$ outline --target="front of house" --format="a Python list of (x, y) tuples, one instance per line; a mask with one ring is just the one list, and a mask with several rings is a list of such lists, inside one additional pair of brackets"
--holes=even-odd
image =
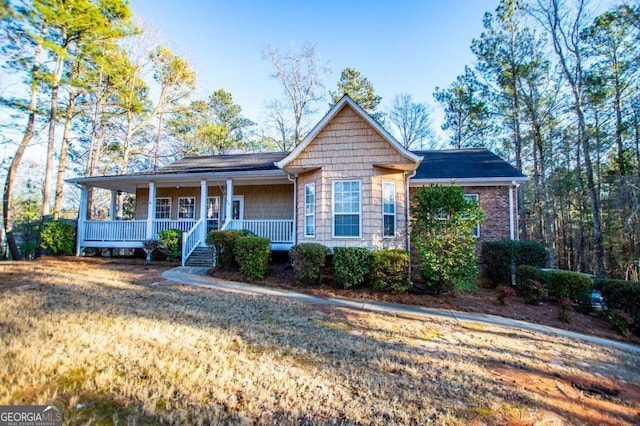
[[(184, 158), (156, 171), (124, 175), (87, 177), (68, 180), (81, 188), (78, 228), (78, 255), (86, 248), (140, 248), (144, 240), (156, 239), (161, 230), (175, 228), (183, 231), (183, 264), (188, 264), (190, 255), (199, 247), (203, 247), (206, 234), (213, 229), (246, 229), (270, 239), (274, 250), (287, 250), (296, 243), (315, 242), (331, 247), (352, 246), (371, 248), (410, 248), (410, 232), (409, 199), (417, 187), (433, 184), (460, 184), (468, 196), (476, 198), (488, 219), (477, 228), (477, 236), (482, 240), (515, 238), (517, 211), (515, 188), (527, 179), (523, 174), (486, 149), (411, 152), (407, 150), (350, 98), (345, 95), (291, 153), (263, 153)], [(87, 200), (89, 187), (111, 189), (113, 201), (111, 212), (115, 211), (116, 194), (120, 191), (136, 194), (135, 220), (94, 221), (87, 217)]]

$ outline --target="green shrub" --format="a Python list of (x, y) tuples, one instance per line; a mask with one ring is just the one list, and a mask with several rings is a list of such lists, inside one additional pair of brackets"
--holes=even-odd
[(467, 199), (462, 188), (458, 186), (444, 186), (433, 185), (419, 188), (413, 195), (412, 216), (412, 240), (416, 249), (418, 266), (425, 285), (425, 291), (436, 294), (446, 290), (451, 290), (456, 293), (475, 289), (475, 284), (478, 274), (476, 247), (477, 240), (474, 234), (477, 225), (483, 221), (485, 217), (476, 201)]
[(486, 276), (492, 282), (494, 286), (502, 285), (511, 283), (511, 274), (512, 266), (516, 267), (520, 265), (528, 265), (541, 268), (546, 266), (548, 255), (547, 251), (543, 244), (533, 241), (496, 240), (498, 241), (486, 241), (482, 243), (482, 260)]
[(271, 252), (270, 244), (272, 242), (267, 238), (256, 236), (243, 236), (236, 239), (234, 251), (235, 255), (235, 259), (240, 266), (242, 273), (249, 278), (260, 279), (264, 278), (268, 269)]
[(607, 307), (625, 312), (631, 317), (632, 322), (637, 328), (640, 323), (640, 282), (636, 281), (629, 281), (610, 279), (598, 279), (595, 286), (599, 289), (606, 300)]
[(63, 221), (51, 221), (44, 224), (41, 233), (41, 246), (55, 256), (62, 255), (72, 255), (74, 250), (76, 235), (76, 225)]
[(523, 294), (526, 303), (532, 305), (539, 305), (545, 293), (544, 285), (541, 281), (537, 281), (532, 279), (525, 279), (521, 284), (521, 290)]
[(234, 230), (215, 230), (209, 232), (206, 238), (205, 242), (214, 250), (215, 256), (216, 267), (225, 270), (229, 270), (236, 266), (235, 259), (235, 245), (238, 238), (245, 236), (244, 231)]
[(380, 250), (374, 251), (371, 255), (371, 263), (370, 268), (372, 285), (374, 289), (389, 292), (394, 294), (407, 292), (409, 281), (408, 275), (409, 271), (409, 252), (402, 250)]
[(614, 309), (609, 312), (609, 319), (611, 326), (611, 328), (618, 332), (622, 335), (626, 337), (630, 334), (631, 327), (634, 323), (633, 319), (627, 312), (616, 309)]
[(321, 277), (322, 268), (325, 266), (326, 258), (329, 255), (330, 251), (327, 247), (316, 243), (302, 243), (292, 247), (289, 252), (290, 259), (292, 263), (295, 283), (299, 285), (316, 285), (320, 284), (322, 276)]
[(529, 279), (540, 282), (543, 280), (542, 273), (539, 268), (533, 266), (527, 265), (520, 265), (515, 269), (516, 279), (516, 285), (521, 289), (523, 282)]
[(363, 285), (370, 271), (370, 258), (371, 254), (369, 250), (365, 248), (349, 247), (338, 247), (334, 249), (333, 263), (334, 269), (334, 278), (337, 283), (347, 288)]
[(595, 286), (592, 278), (585, 274), (569, 271), (551, 270), (543, 271), (543, 278), (548, 295), (555, 300), (561, 300), (565, 298), (578, 303), (580, 307), (587, 308), (590, 306), (590, 299), (591, 293)]
[(160, 244), (161, 249), (167, 257), (167, 261), (174, 262), (181, 261), (182, 241), (182, 231), (178, 229), (169, 229), (158, 232), (158, 241)]

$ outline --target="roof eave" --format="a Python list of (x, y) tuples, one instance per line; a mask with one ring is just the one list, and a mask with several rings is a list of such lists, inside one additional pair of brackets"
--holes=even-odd
[(426, 184), (441, 184), (446, 185), (457, 184), (467, 186), (508, 186), (514, 184), (519, 184), (527, 182), (529, 179), (525, 176), (510, 177), (506, 176), (500, 177), (483, 177), (461, 178), (414, 178), (410, 179), (410, 186), (420, 186)]

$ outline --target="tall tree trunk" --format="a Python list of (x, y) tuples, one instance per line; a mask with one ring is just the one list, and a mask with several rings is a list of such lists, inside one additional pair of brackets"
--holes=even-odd
[(68, 153), (71, 135), (71, 125), (75, 111), (76, 93), (76, 88), (72, 85), (69, 91), (69, 104), (66, 113), (60, 156), (57, 175), (55, 194), (53, 217), (54, 220), (58, 220), (61, 216), (63, 196), (64, 180), (67, 165)]
[(64, 60), (62, 54), (58, 54), (56, 62), (52, 84), (50, 113), (49, 118), (49, 125), (47, 153), (45, 172), (45, 178), (43, 188), (42, 220), (45, 222), (49, 219), (50, 211), (50, 205), (52, 178), (52, 174), (54, 158), (55, 144), (55, 129), (57, 122), (57, 114), (59, 86), (64, 66)]
[[(605, 274), (603, 238), (601, 228), (601, 216), (599, 195), (596, 188), (590, 151), (590, 144), (584, 112), (583, 99), (583, 89), (582, 83), (584, 76), (582, 66), (578, 34), (575, 33), (579, 27), (579, 16), (572, 25), (572, 34), (568, 37), (563, 31), (560, 20), (563, 12), (559, 10), (558, 0), (553, 0), (550, 21), (551, 34), (555, 52), (558, 56), (563, 73), (571, 89), (574, 100), (574, 105), (578, 126), (578, 141), (583, 151), (588, 193), (592, 212), (592, 229), (596, 261), (596, 275), (602, 278)], [(570, 67), (567, 62), (566, 53), (562, 46), (563, 42), (572, 44), (566, 47), (573, 56), (575, 63)], [(578, 16), (584, 13), (584, 3), (582, 0), (578, 6)]]
[(163, 123), (163, 117), (164, 115), (161, 111), (159, 114), (158, 131), (156, 137), (155, 147), (154, 152), (154, 161), (153, 170), (157, 170), (159, 167), (159, 154), (161, 137), (162, 133)]
[(11, 204), (11, 200), (14, 181), (23, 156), (26, 149), (32, 139), (33, 135), (36, 116), (38, 79), (39, 59), (41, 54), (43, 37), (46, 32), (46, 28), (42, 28), (41, 34), (35, 47), (33, 57), (33, 63), (31, 71), (30, 104), (29, 102), (27, 125), (23, 137), (9, 166), (4, 187), (3, 200), (3, 218), (5, 233), (12, 259), (23, 259), (16, 242), (12, 231)]

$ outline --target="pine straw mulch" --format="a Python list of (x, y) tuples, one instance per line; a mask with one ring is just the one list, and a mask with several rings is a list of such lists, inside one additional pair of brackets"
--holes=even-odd
[(248, 280), (239, 270), (227, 271), (210, 269), (209, 276), (231, 281), (248, 282), (259, 285), (293, 290), (326, 298), (332, 297), (357, 299), (370, 301), (398, 303), (432, 308), (489, 314), (543, 325), (556, 328), (640, 345), (640, 337), (632, 334), (626, 338), (612, 329), (607, 319), (596, 315), (587, 315), (573, 311), (569, 313), (569, 323), (559, 319), (560, 308), (550, 300), (537, 307), (524, 303), (524, 297), (508, 297), (504, 306), (498, 302), (498, 290), (479, 287), (475, 293), (453, 294), (449, 293), (436, 296), (421, 294), (402, 294), (392, 295), (376, 291), (370, 288), (359, 288), (345, 289), (337, 286), (329, 276), (324, 276), (322, 285), (313, 287), (304, 287), (295, 284), (292, 271), (285, 262), (271, 264), (265, 280)]

